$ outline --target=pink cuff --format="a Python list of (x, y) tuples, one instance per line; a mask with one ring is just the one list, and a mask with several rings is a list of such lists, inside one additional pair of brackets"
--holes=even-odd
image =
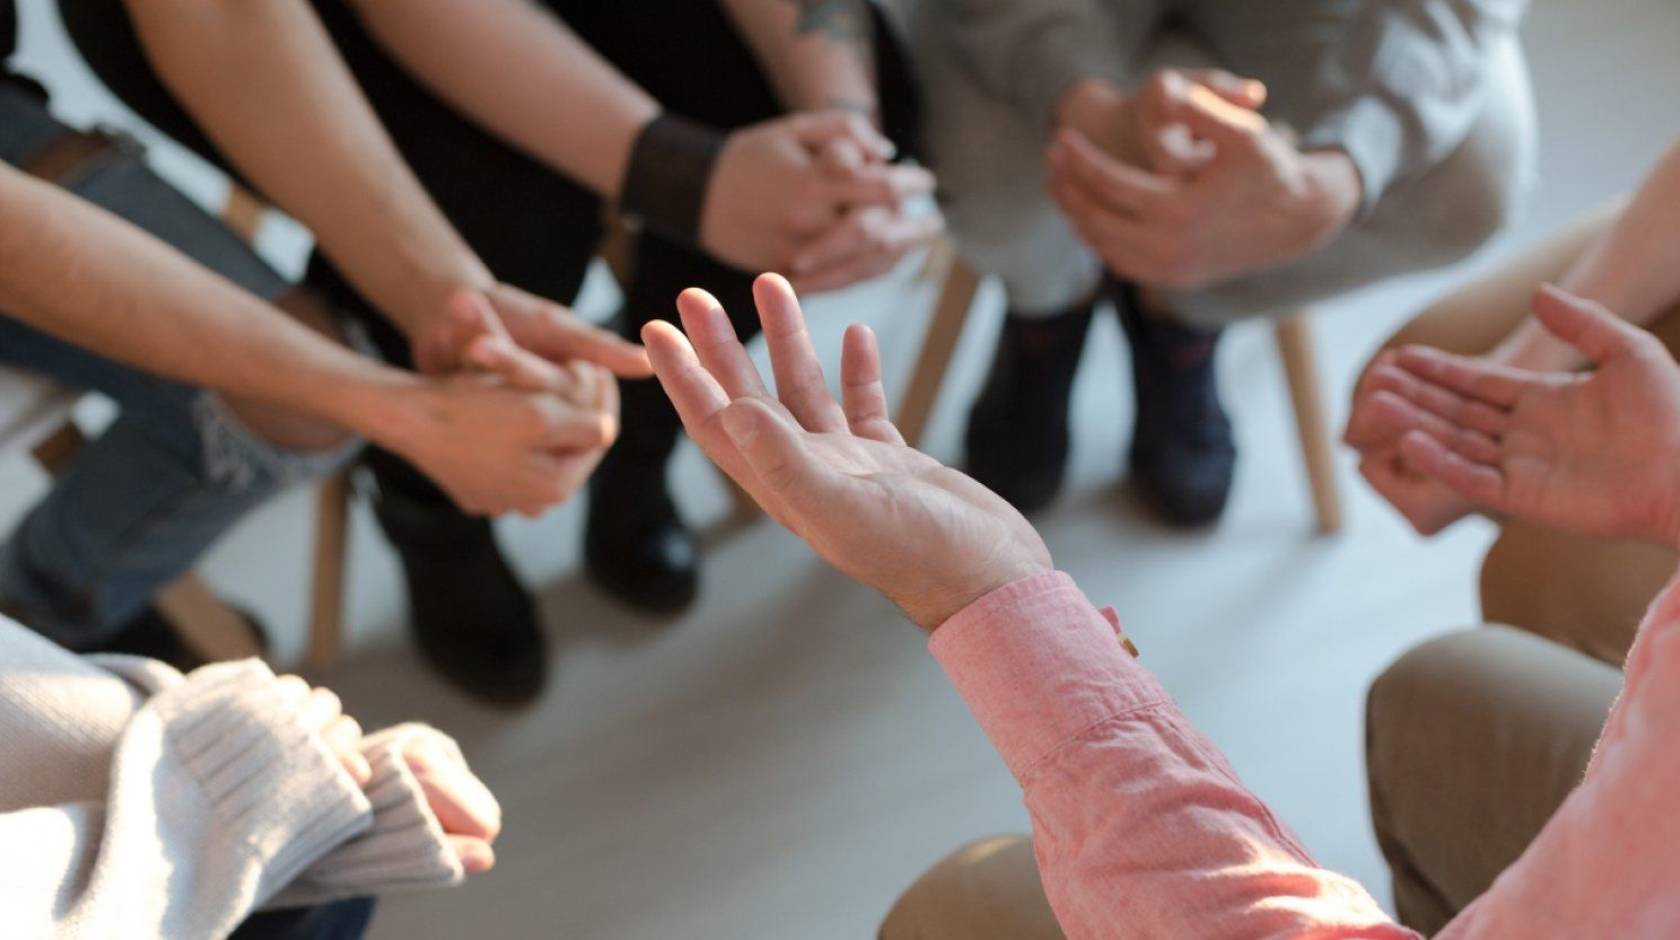
[(959, 612), (933, 633), (929, 648), (1019, 781), (1033, 766), (1091, 727), (1122, 714), (1171, 701), (1156, 679), (1121, 646), (1114, 624), (1093, 606), (1066, 573), (1052, 572), (1025, 578), (993, 591)]

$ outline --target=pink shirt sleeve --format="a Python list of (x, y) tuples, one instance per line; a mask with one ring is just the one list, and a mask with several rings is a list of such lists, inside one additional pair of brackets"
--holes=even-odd
[[(931, 649), (1023, 788), (1046, 892), (1064, 930), (1074, 940), (1103, 937), (1416, 937), (1388, 919), (1358, 883), (1316, 866), (1294, 837), (1241, 783), (1217, 750), (1187, 722), (1153, 676), (1122, 650), (1113, 628), (1063, 573), (1017, 581), (980, 599), (934, 632)], [(1680, 899), (1670, 884), (1680, 862), (1680, 746), (1680, 581), (1660, 596), (1641, 629), (1627, 665), (1627, 681), (1584, 780), (1524, 855), (1436, 940), (1569, 936), (1655, 938), (1680, 937)]]
[(1033, 823), (1034, 844), (1050, 902), (1069, 938), (1148, 937), (1416, 937), (1394, 924), (1357, 882), (1316, 866), (1297, 840), (1241, 782), (1219, 752), (1188, 723), (1153, 676), (1124, 651), (1112, 627), (1065, 574), (1052, 573), (1016, 582), (983, 597), (934, 632), (931, 649), (1021, 785)]

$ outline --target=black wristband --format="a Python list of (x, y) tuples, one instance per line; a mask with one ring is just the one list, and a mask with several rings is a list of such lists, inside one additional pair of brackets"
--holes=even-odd
[(643, 128), (633, 146), (619, 200), (621, 210), (639, 218), (644, 224), (662, 233), (692, 243), (697, 243), (706, 193), (712, 171), (727, 137), (711, 128), (666, 112), (657, 117)]

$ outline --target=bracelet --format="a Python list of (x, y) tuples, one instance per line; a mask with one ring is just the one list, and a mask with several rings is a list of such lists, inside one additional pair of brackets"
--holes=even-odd
[(646, 125), (636, 139), (629, 159), (619, 202), (621, 210), (640, 219), (646, 225), (662, 233), (690, 243), (697, 243), (708, 182), (727, 137), (709, 127), (666, 112)]

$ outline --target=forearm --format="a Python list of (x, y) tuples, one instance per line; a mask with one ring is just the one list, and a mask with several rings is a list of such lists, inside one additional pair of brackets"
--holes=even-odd
[(948, 31), (957, 55), (990, 95), (1020, 104), (1047, 130), (1053, 126), (1057, 104), (1075, 81), (1092, 76), (1112, 77), (1117, 65), (1113, 54), (1112, 23), (1096, 0), (1035, 0), (1029, 4), (1020, 0), (928, 0), (939, 13), (937, 28)]
[[(1314, 84), (1327, 91), (1300, 128), (1306, 150), (1337, 148), (1346, 152), (1358, 168), (1364, 189), (1363, 207), (1368, 212), (1393, 184), (1416, 177), (1449, 156), (1471, 132), (1486, 105), (1491, 63), (1502, 45), (1514, 43), (1528, 0), (1407, 0), (1403, 2), (1344, 5), (1335, 16), (1346, 20), (1336, 25), (1350, 38), (1346, 54), (1326, 57)], [(1325, 15), (1316, 4), (1302, 3), (1317, 15)]]
[(371, 819), (369, 803), (318, 734), (306, 726), (271, 672), (258, 662), (207, 666), (149, 700), (122, 730), (111, 757), (109, 783), (104, 801), (51, 804), (0, 814), (0, 839), (30, 849), (0, 864), (0, 905), (6, 912), (8, 933), (32, 937), (144, 936), (226, 936), (251, 912), (321, 856), (366, 829)]
[(160, 77), (226, 155), (268, 197), (312, 231), (321, 249), (368, 299), (410, 333), (443, 310), (447, 296), (458, 288), (489, 286), (489, 272), (448, 223), (401, 158), (308, 3), (298, 0), (252, 3), (187, 0), (169, 3), (128, 0), (138, 35)]
[[(1647, 178), (1609, 230), (1592, 244), (1559, 281), (1558, 287), (1599, 303), (1630, 322), (1644, 327), (1680, 303), (1680, 144), (1671, 148)], [(1577, 352), (1548, 333), (1530, 317), (1498, 349), (1494, 356), (1511, 365), (1542, 370), (1571, 369), (1585, 365)]]
[(616, 198), (636, 135), (660, 110), (656, 101), (597, 54), (558, 19), (527, 0), (351, 0), (370, 34), (421, 83), (512, 145), (608, 198)]
[(1258, 798), (1245, 789), (1223, 757), (1182, 715), (1155, 678), (1124, 652), (1113, 628), (1063, 573), (1017, 581), (978, 600), (934, 632), (931, 649), (1023, 788), (1047, 893), (1063, 929), (1074, 938), (1112, 936), (1118, 930), (1142, 936), (1282, 936), (1416, 938), (1393, 924), (1364, 890), (1348, 878), (1320, 868)]
[(834, 109), (852, 110), (878, 120), (879, 104), (874, 78), (874, 24), (868, 0), (724, 0), (724, 7), (767, 72), (784, 106), (791, 111)]
[(384, 366), (332, 342), (122, 220), (51, 185), (0, 166), (0, 302), (4, 314), (123, 364), (179, 381), (281, 407), (364, 433), (381, 432), (388, 393), (419, 383), (419, 379)]

